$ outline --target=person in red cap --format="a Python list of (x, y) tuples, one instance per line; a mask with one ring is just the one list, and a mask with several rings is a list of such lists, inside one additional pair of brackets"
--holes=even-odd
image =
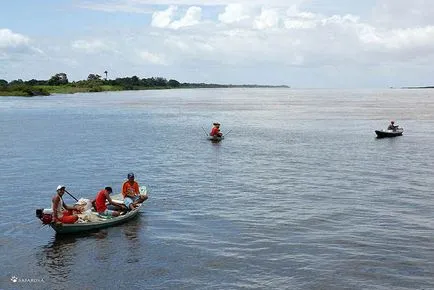
[(213, 123), (213, 128), (211, 129), (210, 136), (215, 137), (213, 136), (217, 137), (221, 137), (223, 134), (221, 133), (219, 127), (220, 129), (220, 123), (216, 122)]
[(59, 185), (57, 188), (56, 195), (52, 199), (53, 222), (58, 223), (73, 224), (78, 220), (78, 216), (72, 213), (75, 211), (80, 211), (80, 207), (78, 205), (70, 206), (66, 205), (63, 200), (63, 196), (65, 192), (66, 187), (63, 185)]

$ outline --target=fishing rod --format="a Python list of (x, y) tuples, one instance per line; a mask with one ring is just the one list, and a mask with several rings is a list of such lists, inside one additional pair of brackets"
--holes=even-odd
[(233, 129), (230, 130), (226, 133), (221, 136), (227, 136), (232, 130)]
[(208, 134), (204, 128), (202, 127), (201, 127), (203, 130), (206, 136), (208, 136)]

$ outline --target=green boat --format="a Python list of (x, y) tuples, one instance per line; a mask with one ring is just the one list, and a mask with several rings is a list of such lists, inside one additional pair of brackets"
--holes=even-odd
[[(101, 215), (91, 209), (82, 214), (78, 214), (79, 219), (76, 223), (72, 224), (57, 224), (52, 221), (52, 209), (36, 209), (36, 217), (41, 220), (44, 225), (49, 225), (58, 234), (69, 234), (86, 232), (114, 226), (127, 222), (137, 217), (144, 203), (142, 203), (133, 210), (127, 212), (117, 217), (109, 217)], [(113, 200), (117, 202), (123, 202), (122, 196), (119, 194), (112, 197)], [(140, 188), (141, 193), (145, 192), (147, 191)]]

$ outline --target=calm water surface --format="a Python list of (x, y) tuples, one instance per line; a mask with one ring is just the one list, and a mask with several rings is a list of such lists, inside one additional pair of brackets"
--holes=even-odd
[[(354, 91), (332, 90), (243, 89), (203, 90), (199, 89), (64, 95), (29, 98), (0, 97), (0, 200), (1, 208), (0, 233), (0, 289), (374, 289), (434, 289), (434, 90), (366, 90)], [(111, 186), (119, 192), (123, 180), (131, 170), (138, 181), (150, 188), (150, 197), (138, 218), (124, 225), (87, 234), (63, 237), (47, 227), (42, 227), (35, 217), (35, 208), (48, 206), (58, 184), (66, 184), (69, 191), (78, 197), (93, 197), (103, 186)], [(375, 139), (374, 129), (385, 128), (392, 118), (405, 128), (404, 136), (390, 139)], [(207, 141), (202, 126), (207, 132), (215, 120), (221, 121), (223, 133), (232, 130), (221, 143), (214, 144)]]

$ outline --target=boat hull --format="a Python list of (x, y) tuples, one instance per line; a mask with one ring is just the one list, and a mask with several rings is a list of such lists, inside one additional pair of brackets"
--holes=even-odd
[(50, 223), (50, 227), (51, 227), (55, 230), (57, 234), (68, 234), (86, 232), (114, 226), (121, 224), (133, 219), (138, 216), (141, 206), (129, 212), (124, 215), (117, 217), (108, 218), (100, 221), (94, 222), (84, 223), (64, 224), (60, 224)]
[[(108, 217), (100, 215), (97, 212), (93, 211), (86, 212), (78, 215), (80, 218), (78, 222), (72, 224), (56, 223), (52, 222), (52, 209), (36, 209), (36, 215), (44, 224), (48, 224), (57, 234), (70, 234), (86, 232), (114, 226), (130, 221), (138, 216), (143, 203), (140, 203), (135, 209), (127, 212), (117, 217)], [(112, 200), (118, 203), (123, 203), (123, 198), (121, 194), (112, 196)], [(145, 186), (141, 186), (140, 189), (140, 194), (147, 195), (147, 190)]]
[(219, 142), (223, 140), (224, 138), (224, 136), (218, 137), (220, 136), (208, 136), (208, 140), (210, 140), (212, 142)]
[(377, 138), (384, 138), (393, 137), (402, 136), (403, 132), (403, 129), (399, 129), (394, 131), (392, 130), (375, 130), (375, 132), (377, 136)]

